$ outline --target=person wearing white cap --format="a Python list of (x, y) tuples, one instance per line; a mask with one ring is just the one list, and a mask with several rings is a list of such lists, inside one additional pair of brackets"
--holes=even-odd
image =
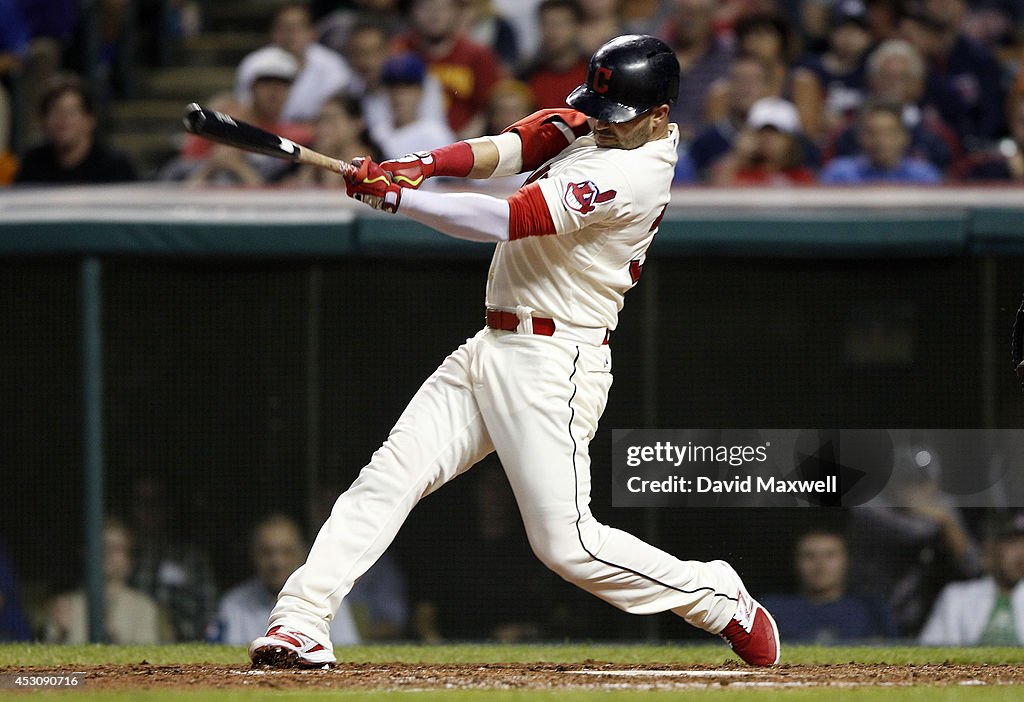
[[(278, 134), (297, 143), (309, 144), (313, 137), (312, 127), (287, 119), (285, 109), (296, 79), (300, 72), (299, 63), (291, 53), (277, 46), (267, 46), (251, 54), (248, 68), (251, 78), (248, 97), (249, 115), (241, 117), (274, 134)], [(288, 169), (288, 162), (247, 152), (246, 159), (250, 165), (256, 169), (264, 180), (272, 181), (280, 179)]]
[(316, 42), (316, 33), (307, 3), (289, 1), (282, 4), (275, 12), (270, 31), (271, 45), (250, 54), (244, 58), (238, 68), (235, 87), (236, 97), (242, 102), (247, 104), (250, 96), (250, 89), (255, 77), (255, 68), (263, 52), (272, 47), (285, 50), (296, 60), (298, 67), (283, 109), (282, 118), (289, 121), (313, 123), (322, 105), (328, 98), (347, 88), (352, 81), (352, 71), (342, 57), (336, 52)]
[(814, 182), (814, 176), (803, 163), (804, 159), (803, 149), (800, 141), (801, 121), (795, 105), (779, 97), (765, 97), (754, 103), (749, 111), (745, 128), (736, 136), (730, 151), (717, 162), (712, 170), (711, 179), (713, 184), (721, 186), (754, 185), (773, 185), (780, 186), (810, 184)]

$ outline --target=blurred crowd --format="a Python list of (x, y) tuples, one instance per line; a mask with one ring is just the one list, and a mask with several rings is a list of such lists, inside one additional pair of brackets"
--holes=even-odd
[[(1024, 6), (1009, 0), (383, 0), (283, 2), (268, 10), (266, 45), (246, 56), (238, 66), (234, 90), (204, 97), (207, 105), (344, 160), (365, 155), (386, 159), (501, 130), (536, 109), (565, 106), (564, 97), (586, 78), (587, 57), (606, 40), (624, 33), (657, 34), (675, 48), (682, 70), (680, 96), (671, 113), (682, 134), (675, 182), (685, 184), (792, 186), (806, 184), (917, 183), (984, 181), (1024, 182)], [(76, 35), (75, 0), (0, 0), (0, 125), (0, 182), (112, 182), (141, 177), (129, 156), (105, 145), (96, 128), (98, 107), (116, 95), (121, 33), (128, 6), (132, 22), (146, 16), (145, 7), (158, 4), (178, 19), (160, 25), (177, 36), (201, 25), (201, 3), (178, 0), (100, 0), (96, 58), (101, 68), (78, 76), (65, 72)], [(174, 159), (146, 178), (193, 183), (339, 187), (340, 178), (187, 137)], [(21, 101), (24, 130), (34, 138), (24, 153), (10, 154), (11, 90), (16, 75), (32, 94)]]
[[(893, 641), (952, 646), (1024, 646), (1024, 510), (960, 509), (938, 487), (940, 468), (933, 448), (909, 445), (898, 452), (892, 487), (869, 504), (844, 510), (800, 510), (774, 538), (772, 572), (745, 572), (753, 583), (774, 582), (777, 588), (760, 585), (759, 599), (773, 612), (785, 642), (823, 645)], [(332, 641), (338, 645), (401, 640), (429, 642), (487, 640), (507, 643), (607, 636), (608, 607), (588, 597), (584, 606), (568, 595), (564, 583), (535, 560), (523, 533), (514, 499), (499, 465), (486, 465), (469, 474), (466, 508), (446, 515), (429, 551), (390, 549), (354, 586), (331, 623)], [(181, 514), (172, 511), (165, 483), (142, 476), (134, 482), (124, 520), (110, 516), (104, 526), (104, 631), (107, 641), (123, 644), (198, 641), (242, 646), (263, 633), (277, 595), (291, 573), (303, 563), (309, 543), (296, 518), (279, 512), (255, 516), (248, 539), (248, 577), (220, 588), (207, 543), (184, 534)], [(24, 597), (13, 559), (0, 547), (0, 641), (88, 642), (88, 598), (82, 586), (61, 592), (58, 585)], [(320, 523), (332, 506), (336, 491), (325, 484), (311, 506), (310, 523)], [(659, 634), (669, 640), (686, 635), (673, 619)]]

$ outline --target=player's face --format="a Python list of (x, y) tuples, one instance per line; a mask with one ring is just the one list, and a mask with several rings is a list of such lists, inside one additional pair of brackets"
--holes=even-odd
[(609, 123), (589, 117), (590, 126), (593, 131), (595, 140), (598, 146), (606, 148), (634, 149), (643, 145), (654, 138), (662, 137), (667, 129), (667, 121), (669, 109), (667, 105), (662, 105), (647, 112), (629, 121), (620, 123)]

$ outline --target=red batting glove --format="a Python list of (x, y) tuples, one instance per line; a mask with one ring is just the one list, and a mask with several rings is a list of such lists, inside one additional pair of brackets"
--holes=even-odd
[(356, 158), (352, 161), (355, 171), (350, 175), (345, 176), (347, 194), (351, 197), (360, 201), (374, 208), (395, 214), (399, 207), (401, 199), (401, 188), (391, 180), (390, 174), (369, 158)]
[(414, 189), (418, 189), (426, 179), (436, 174), (436, 164), (433, 154), (427, 151), (421, 151), (396, 159), (384, 161), (380, 165), (381, 169), (389, 173), (392, 180), (401, 187)]
[(391, 174), (392, 180), (401, 187), (414, 189), (418, 189), (426, 179), (435, 176), (465, 177), (469, 175), (475, 162), (472, 147), (463, 140), (431, 151), (421, 151), (400, 158), (381, 162), (380, 167)]

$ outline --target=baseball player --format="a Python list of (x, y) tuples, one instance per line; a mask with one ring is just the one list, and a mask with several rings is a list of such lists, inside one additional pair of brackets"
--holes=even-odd
[[(249, 646), (254, 665), (320, 667), (335, 663), (328, 633), (332, 615), (353, 584), (387, 548), (416, 502), (496, 450), (514, 492), (531, 547), (541, 561), (566, 580), (625, 611), (643, 615), (671, 610), (694, 626), (725, 638), (744, 662), (767, 666), (779, 662), (779, 634), (772, 616), (748, 594), (735, 570), (724, 561), (683, 561), (624, 532), (599, 523), (590, 510), (590, 461), (588, 451), (612, 383), (610, 340), (625, 293), (637, 283), (650, 245), (669, 201), (678, 137), (676, 126), (668, 122), (669, 108), (678, 95), (679, 67), (672, 49), (654, 37), (632, 34), (608, 41), (590, 60), (587, 81), (566, 98), (573, 110), (543, 110), (517, 123), (500, 135), (470, 140), (382, 164), (363, 159), (347, 185), (349, 195), (384, 211), (399, 213), (454, 237), (496, 244), (486, 289), (486, 327), (451, 354), (419, 389), (385, 441), (348, 490), (339, 497), (303, 565), (287, 580), (269, 620), (269, 631)], [(416, 190), (427, 177), (438, 176), (481, 178), (533, 171), (526, 184), (508, 200), (475, 193), (444, 193)]]

